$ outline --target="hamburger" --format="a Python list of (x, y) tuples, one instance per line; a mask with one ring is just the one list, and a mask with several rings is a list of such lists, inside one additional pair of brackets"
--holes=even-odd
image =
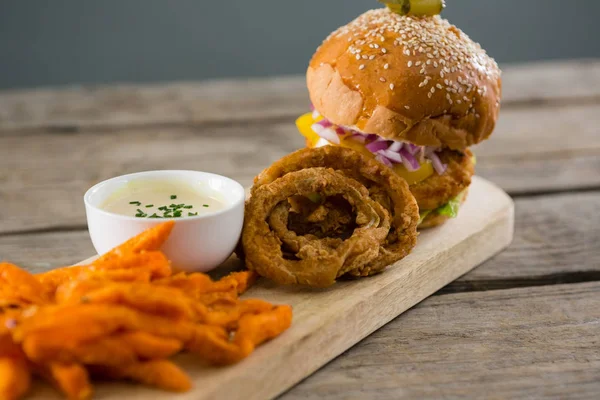
[(475, 166), (475, 158), (469, 147), (488, 138), (494, 129), (500, 108), (501, 74), (497, 64), (482, 48), (459, 29), (438, 15), (404, 15), (392, 6), (368, 11), (328, 36), (311, 59), (306, 75), (312, 110), (297, 120), (297, 126), (308, 147), (339, 146), (351, 148), (386, 165), (407, 181), (419, 207), (421, 228), (436, 226), (457, 215), (460, 206), (466, 197)]

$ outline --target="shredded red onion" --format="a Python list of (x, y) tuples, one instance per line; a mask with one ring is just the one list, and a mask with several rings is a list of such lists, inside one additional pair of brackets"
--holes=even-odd
[(328, 120), (324, 119), (316, 123), (324, 128), (328, 128), (334, 125)]
[(375, 153), (381, 150), (387, 149), (389, 147), (387, 141), (375, 141), (370, 143), (369, 143), (365, 146), (370, 152)]
[(400, 154), (402, 157), (402, 162), (405, 168), (409, 171), (415, 171), (419, 169), (420, 169), (421, 165), (420, 164), (414, 156), (415, 155), (411, 154), (409, 150), (405, 148), (404, 148), (400, 150)]
[(423, 146), (418, 146), (411, 143), (407, 143), (405, 147), (410, 154), (414, 156), (422, 147)]
[(383, 156), (390, 160), (390, 161), (398, 163), (403, 163), (403, 160), (401, 156), (402, 155), (397, 152), (392, 151), (389, 149), (385, 150), (380, 150), (376, 153)]
[(397, 152), (401, 150), (403, 146), (403, 143), (398, 141), (394, 141), (389, 147), (388, 150), (392, 151), (393, 152)]
[[(386, 139), (374, 134), (365, 134), (348, 127), (341, 126), (337, 126), (324, 119), (312, 125), (313, 130), (325, 141), (340, 145), (340, 136), (348, 135), (347, 138), (354, 140), (360, 143), (364, 143), (367, 150), (374, 154), (376, 159), (380, 162), (391, 167), (394, 163), (401, 164), (409, 171), (415, 171), (421, 168), (421, 164), (429, 160), (437, 174), (441, 175), (447, 170), (447, 165), (443, 164), (440, 159), (438, 154), (439, 148), (432, 146), (420, 146), (410, 143), (399, 141), (394, 141)], [(311, 104), (311, 108), (315, 119), (320, 116)]]
[(438, 155), (433, 151), (431, 151), (427, 156), (431, 161), (434, 168), (439, 175), (441, 175), (446, 171), (447, 167), (447, 165), (442, 163)]
[(320, 137), (332, 143), (340, 145), (340, 139), (339, 137), (333, 129), (329, 128), (324, 128), (319, 131), (319, 132), (315, 131)]
[(392, 167), (393, 165), (391, 161), (384, 156), (380, 155), (382, 154), (377, 154), (375, 157), (376, 160), (380, 162), (389, 167)]

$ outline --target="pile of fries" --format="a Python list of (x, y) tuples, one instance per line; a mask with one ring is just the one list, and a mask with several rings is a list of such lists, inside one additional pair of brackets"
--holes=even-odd
[(170, 233), (174, 223), (168, 222), (151, 229), (132, 239), (88, 265), (62, 268), (35, 276), (9, 263), (0, 263), (0, 400), (20, 399), (28, 392), (33, 374), (49, 381), (70, 399), (86, 399), (92, 396), (90, 377), (127, 379), (170, 391), (185, 391), (191, 388), (190, 379), (169, 357), (182, 351), (191, 352), (210, 365), (226, 365), (236, 363), (249, 355), (260, 344), (279, 335), (291, 325), (292, 313), (290, 306), (275, 306), (262, 300), (238, 298), (257, 278), (252, 271), (236, 272), (218, 281), (212, 281), (205, 273), (173, 274), (169, 261), (159, 249)]

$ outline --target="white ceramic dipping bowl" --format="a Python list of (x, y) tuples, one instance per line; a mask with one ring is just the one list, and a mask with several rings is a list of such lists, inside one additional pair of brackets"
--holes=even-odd
[(231, 255), (240, 238), (244, 216), (244, 204), (245, 196), (244, 189), (238, 182), (226, 177), (206, 172), (177, 170), (141, 172), (117, 177), (99, 183), (88, 190), (84, 196), (88, 227), (92, 242), (99, 255), (103, 254), (145, 230), (168, 220), (140, 218), (112, 213), (101, 208), (110, 195), (134, 181), (177, 181), (200, 189), (201, 193), (216, 194), (225, 204), (224, 208), (211, 213), (192, 217), (175, 218), (176, 223), (168, 240), (161, 249), (171, 261), (175, 268), (190, 271), (206, 272), (218, 266)]

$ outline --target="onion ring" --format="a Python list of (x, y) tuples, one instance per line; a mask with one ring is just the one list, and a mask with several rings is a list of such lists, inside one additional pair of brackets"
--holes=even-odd
[[(248, 268), (281, 284), (304, 284), (320, 287), (329, 286), (342, 275), (367, 276), (382, 271), (385, 267), (407, 256), (416, 243), (416, 228), (419, 218), (418, 207), (405, 181), (394, 174), (391, 170), (353, 150), (340, 147), (329, 146), (315, 149), (303, 149), (289, 155), (276, 162), (257, 177), (246, 206), (246, 216), (242, 238), (243, 251)], [(334, 231), (328, 227), (321, 233), (290, 231), (290, 216), (295, 211), (290, 199), (300, 196), (309, 197), (315, 193), (323, 197), (326, 207), (317, 206), (315, 211), (306, 218), (306, 223), (327, 219), (327, 212), (337, 216), (344, 215), (330, 199), (339, 195), (351, 205), (353, 217), (349, 237), (330, 234)]]

